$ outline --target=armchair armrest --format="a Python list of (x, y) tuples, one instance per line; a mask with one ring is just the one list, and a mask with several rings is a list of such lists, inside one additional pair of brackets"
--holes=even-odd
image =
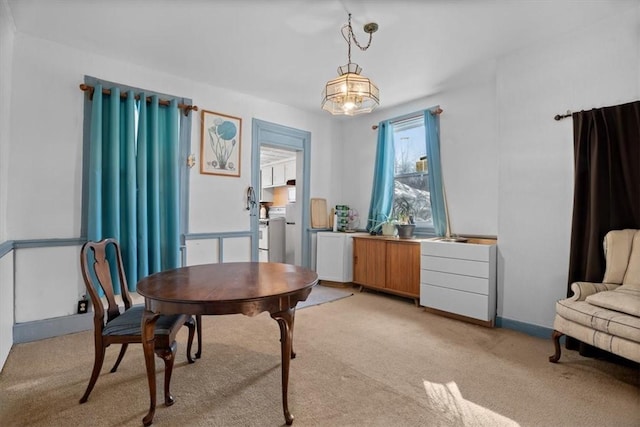
[(613, 290), (620, 286), (619, 284), (603, 283), (581, 282), (575, 282), (571, 284), (571, 289), (574, 293), (569, 299), (573, 301), (584, 301), (588, 296), (599, 292)]

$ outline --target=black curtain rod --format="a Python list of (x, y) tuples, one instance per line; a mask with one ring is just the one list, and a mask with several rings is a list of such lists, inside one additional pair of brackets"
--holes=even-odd
[(570, 117), (572, 116), (572, 112), (568, 110), (567, 113), (562, 115), (560, 114), (555, 115), (554, 119), (557, 121), (559, 121), (565, 118)]

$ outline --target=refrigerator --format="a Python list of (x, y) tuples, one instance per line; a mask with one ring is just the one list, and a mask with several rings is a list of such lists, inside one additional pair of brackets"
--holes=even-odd
[(296, 265), (300, 265), (301, 257), (299, 245), (300, 245), (300, 232), (299, 234), (300, 220), (298, 217), (298, 210), (295, 202), (286, 203), (285, 212), (285, 219), (286, 223), (285, 228), (285, 263)]

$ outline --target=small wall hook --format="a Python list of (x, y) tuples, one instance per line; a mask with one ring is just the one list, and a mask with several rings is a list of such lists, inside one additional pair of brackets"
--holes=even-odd
[(191, 168), (195, 165), (196, 159), (195, 161), (195, 156), (193, 153), (189, 155), (187, 159), (187, 165), (190, 169)]

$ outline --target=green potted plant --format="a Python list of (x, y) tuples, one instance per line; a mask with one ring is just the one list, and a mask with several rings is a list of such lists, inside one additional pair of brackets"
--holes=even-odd
[(384, 214), (380, 215), (383, 219), (381, 221), (371, 220), (375, 225), (371, 229), (371, 234), (377, 234), (380, 230), (383, 236), (395, 236), (397, 232), (396, 228), (397, 220), (392, 216)]
[(396, 226), (398, 232), (398, 236), (401, 238), (408, 239), (413, 238), (415, 227), (414, 218), (415, 212), (411, 201), (406, 196), (394, 197), (394, 202), (393, 211), (398, 219)]

